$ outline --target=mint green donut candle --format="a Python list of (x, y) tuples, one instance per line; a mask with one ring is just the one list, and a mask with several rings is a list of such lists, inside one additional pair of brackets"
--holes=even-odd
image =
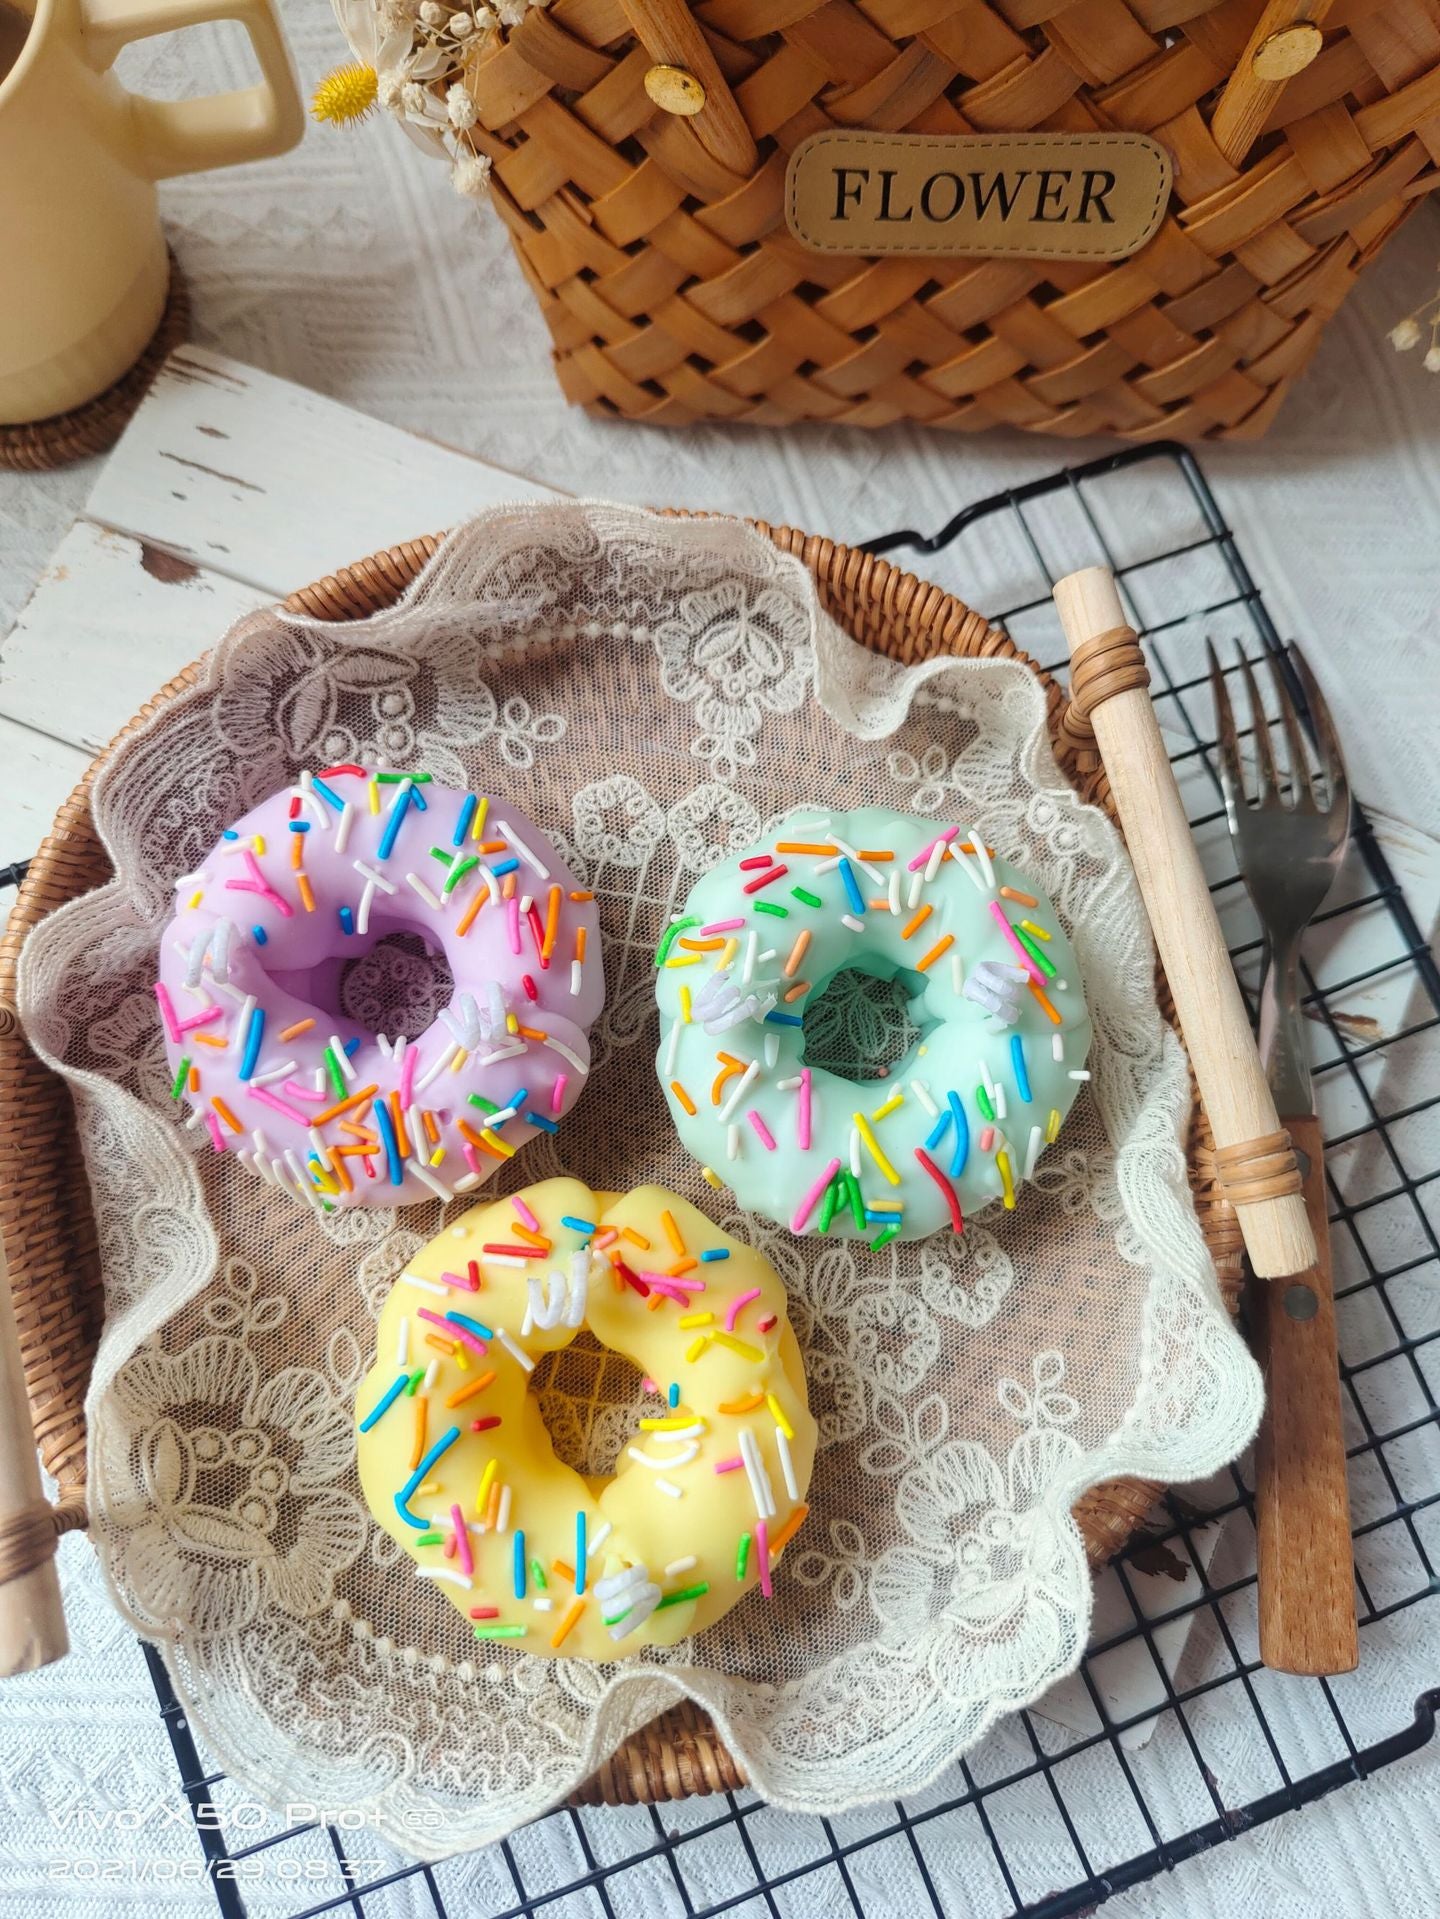
[[(661, 940), (655, 961), (661, 1030), (657, 1067), (679, 1137), (714, 1186), (729, 1186), (742, 1206), (803, 1234), (867, 1238), (873, 1246), (964, 1229), (965, 1218), (998, 1199), (1008, 1209), (1059, 1130), (1083, 1081), (1091, 1031), (1075, 956), (1050, 900), (972, 829), (869, 808), (788, 819), (772, 838), (718, 864), (700, 879)], [(918, 1036), (906, 1057), (893, 1067), (857, 1061), (860, 1079), (806, 1061), (806, 1010), (846, 970), (903, 983)]]

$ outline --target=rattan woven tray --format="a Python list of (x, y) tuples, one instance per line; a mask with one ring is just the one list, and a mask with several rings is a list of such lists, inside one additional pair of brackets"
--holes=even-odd
[[(103, 1311), (100, 1259), (68, 1091), (27, 1048), (15, 1012), (17, 963), (26, 935), (46, 913), (106, 881), (111, 869), (90, 814), (90, 785), (102, 754), (61, 809), (29, 868), (0, 943), (0, 1229), (8, 1262), (37, 1446), (60, 1491), (51, 1531), (30, 1524), (0, 1539), (0, 1581), (52, 1551), (58, 1533), (86, 1525), (86, 1437), (83, 1404)], [(756, 524), (779, 548), (800, 558), (814, 576), (822, 605), (859, 643), (906, 664), (941, 654), (1018, 659), (1033, 669), (1046, 691), (1048, 725), (1061, 768), (1081, 795), (1113, 816), (1107, 780), (1086, 727), (1067, 722), (1065, 691), (997, 629), (953, 596), (867, 553), (801, 531)], [(624, 1744), (575, 1797), (618, 1804), (662, 1801), (743, 1784), (743, 1776), (704, 1713), (688, 1704), (670, 1710)], [(291, 594), (286, 609), (330, 621), (360, 620), (398, 599), (436, 550), (440, 538), (427, 536), (374, 555)], [(1241, 1243), (1234, 1216), (1218, 1192), (1209, 1122), (1197, 1101), (1192, 1114), (1187, 1157), (1191, 1187), (1226, 1302), (1234, 1309), (1241, 1281)], [(1105, 1562), (1140, 1524), (1158, 1489), (1148, 1482), (1124, 1479), (1093, 1488), (1074, 1510), (1093, 1565)], [(196, 682), (198, 662), (162, 688), (116, 737), (123, 738), (165, 702)], [(1165, 979), (1157, 972), (1157, 991), (1164, 1016), (1174, 1019)]]

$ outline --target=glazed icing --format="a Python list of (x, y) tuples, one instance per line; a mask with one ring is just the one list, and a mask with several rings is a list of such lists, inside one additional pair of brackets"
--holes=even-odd
[[(846, 813), (793, 815), (765, 840), (716, 864), (695, 885), (656, 952), (656, 986), (662, 1029), (656, 1064), (678, 1135), (714, 1184), (729, 1184), (740, 1204), (800, 1232), (864, 1236), (877, 1245), (963, 1228), (963, 1218), (998, 1199), (1009, 1208), (1084, 1084), (1091, 1031), (1075, 956), (1052, 903), (1006, 859), (962, 829), (876, 807)], [(805, 1012), (844, 969), (904, 981), (919, 1037), (904, 1061), (861, 1082), (805, 1063)]]
[[(177, 912), (162, 934), (157, 989), (174, 1100), (186, 1102), (218, 1151), (323, 1209), (408, 1203), (475, 1188), (538, 1131), (554, 1132), (581, 1092), (589, 1067), (587, 1032), (605, 998), (595, 905), (533, 821), (510, 801), (438, 787), (424, 776), (346, 766), (328, 769), (268, 798), (225, 831), (198, 871), (177, 881)], [(452, 970), (455, 997), (427, 1031), (410, 1040), (369, 1033), (335, 1008), (340, 969), (385, 934), (415, 932)]]
[[(358, 1471), (375, 1521), (416, 1560), (417, 1578), (435, 1586), (472, 1622), (477, 1638), (507, 1640), (537, 1655), (616, 1660), (647, 1644), (668, 1645), (713, 1623), (756, 1586), (772, 1591), (779, 1558), (803, 1519), (816, 1442), (799, 1348), (788, 1322), (783, 1286), (770, 1263), (674, 1194), (649, 1186), (617, 1198), (560, 1177), (472, 1209), (417, 1254), (390, 1292), (378, 1318), (376, 1358), (357, 1395)], [(537, 1359), (574, 1341), (581, 1326), (639, 1367), (656, 1392), (608, 1478), (585, 1478), (556, 1457), (530, 1379)]]

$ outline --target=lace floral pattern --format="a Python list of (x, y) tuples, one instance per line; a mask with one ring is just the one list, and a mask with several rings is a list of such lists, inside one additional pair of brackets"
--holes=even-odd
[[(93, 1533), (115, 1601), (163, 1649), (182, 1698), (227, 1769), (274, 1799), (299, 1772), (328, 1803), (363, 1804), (400, 1846), (441, 1854), (506, 1832), (567, 1792), (652, 1713), (686, 1695), (714, 1711), (760, 1792), (783, 1805), (831, 1807), (916, 1790), (1005, 1709), (1033, 1698), (1077, 1658), (1088, 1620), (1089, 1582), (1070, 1507), (1083, 1488), (1119, 1473), (1197, 1477), (1240, 1450), (1258, 1415), (1257, 1376), (1221, 1309), (1184, 1182), (1185, 1060), (1155, 1011), (1144, 917), (1113, 832), (1062, 784), (1049, 753), (1040, 690), (1017, 663), (934, 660), (906, 671), (861, 650), (821, 613), (805, 570), (733, 521), (665, 521), (633, 509), (563, 505), (496, 510), (453, 534), (401, 606), (350, 629), (259, 611), (224, 638), (198, 685), (126, 742), (95, 783), (95, 814), (116, 861), (116, 881), (54, 914), (27, 943), (20, 998), (31, 1041), (71, 1082), (105, 1259), (107, 1321), (89, 1397)], [(353, 1467), (353, 1403), (386, 1287), (442, 1221), (441, 1205), (315, 1218), (274, 1190), (235, 1180), (170, 1106), (149, 985), (174, 873), (192, 868), (223, 825), (309, 764), (382, 755), (524, 800), (597, 895), (608, 983), (591, 1084), (562, 1141), (535, 1140), (497, 1192), (564, 1170), (610, 1190), (654, 1179), (684, 1193), (766, 1252), (786, 1279), (822, 1437), (809, 1519), (770, 1605), (749, 1604), (697, 1639), (607, 1670), (476, 1646), (367, 1519)], [(1016, 1214), (981, 1215), (961, 1237), (867, 1249), (792, 1237), (708, 1189), (671, 1135), (654, 1078), (653, 947), (698, 874), (793, 808), (869, 803), (972, 820), (1043, 883), (1071, 930), (1098, 1033), (1093, 1080)], [(582, 1344), (536, 1377), (546, 1415), (567, 1458), (604, 1472), (636, 1416), (639, 1380)], [(393, 945), (362, 958), (344, 986), (353, 1008), (423, 1019), (437, 989), (430, 963)], [(900, 1037), (869, 991), (836, 1002), (807, 1041), (856, 1058)]]

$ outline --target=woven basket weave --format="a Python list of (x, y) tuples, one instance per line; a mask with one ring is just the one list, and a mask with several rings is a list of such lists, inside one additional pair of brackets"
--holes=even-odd
[[(103, 1309), (99, 1252), (68, 1091), (28, 1050), (15, 1014), (17, 962), (26, 935), (47, 912), (106, 881), (111, 871), (89, 810), (93, 767), (60, 812), (30, 867), (0, 944), (0, 1229), (9, 1266), (36, 1443), (61, 1492), (53, 1517), (55, 1534), (86, 1525), (86, 1439), (83, 1405)], [(813, 573), (824, 608), (861, 644), (907, 664), (938, 654), (1019, 659), (1033, 667), (1046, 689), (1048, 723), (1060, 763), (1081, 794), (1113, 815), (1108, 786), (1086, 727), (1067, 726), (1064, 692), (1001, 633), (957, 599), (869, 555), (802, 532), (756, 524), (780, 548), (799, 557)], [(579, 1793), (577, 1800), (613, 1804), (661, 1801), (741, 1785), (744, 1778), (704, 1713), (687, 1703), (669, 1711), (623, 1745)], [(395, 601), (435, 551), (439, 540), (426, 537), (377, 554), (290, 596), (288, 610), (332, 621), (358, 620)], [(1233, 1213), (1218, 1193), (1209, 1123), (1197, 1102), (1189, 1140), (1190, 1181), (1224, 1296), (1233, 1309), (1239, 1293), (1241, 1242)], [(1159, 1489), (1151, 1483), (1128, 1479), (1096, 1487), (1074, 1508), (1092, 1563), (1099, 1565), (1120, 1548), (1141, 1521)], [(13, 1576), (53, 1550), (54, 1538), (29, 1526), (0, 1537), (0, 1581)], [(196, 679), (198, 667), (187, 668), (136, 715), (120, 738)], [(1173, 1017), (1163, 976), (1156, 977), (1162, 1011)]]
[[(1358, 275), (1433, 183), (1440, 150), (1440, 0), (861, 0), (553, 0), (472, 57), (465, 76), (480, 115), (473, 142), (493, 163), (494, 198), (552, 333), (559, 380), (569, 399), (601, 413), (670, 426), (710, 418), (769, 425), (809, 419), (872, 427), (903, 420), (968, 431), (1000, 423), (1070, 436), (1252, 438), (1265, 430)], [(1175, 185), (1161, 230), (1136, 256), (1116, 264), (816, 255), (790, 236), (781, 205), (788, 154), (806, 135), (832, 127), (922, 133), (1127, 130), (1153, 135), (1174, 159)], [(1324, 24), (1324, 49), (1283, 87), (1256, 77), (1255, 50), (1298, 20)], [(654, 63), (678, 63), (702, 80), (707, 102), (695, 118), (675, 118), (652, 103), (643, 82)]]

